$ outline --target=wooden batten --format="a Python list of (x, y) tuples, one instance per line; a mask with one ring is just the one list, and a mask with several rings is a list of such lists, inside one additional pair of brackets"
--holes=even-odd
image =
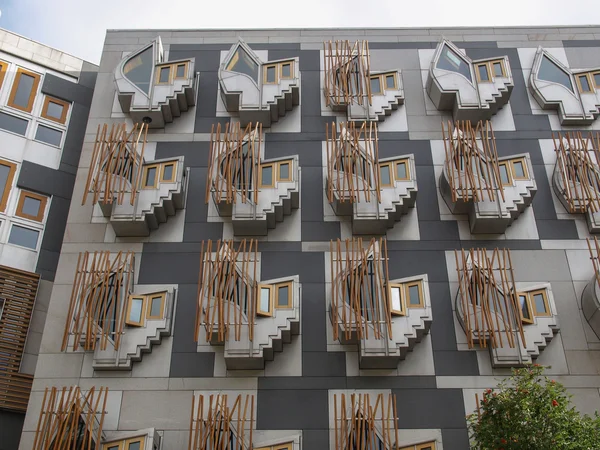
[(225, 202), (229, 204), (239, 202), (245, 203), (250, 201), (256, 204), (258, 200), (258, 192), (260, 157), (260, 152), (262, 140), (262, 123), (248, 124), (243, 130), (237, 122), (233, 125), (227, 123), (223, 132), (221, 124), (213, 125), (211, 129), (211, 139), (205, 201), (208, 203), (212, 192), (216, 203)]
[(459, 299), (463, 314), (463, 320), (469, 348), (474, 348), (476, 342), (483, 349), (489, 344), (492, 348), (502, 348), (506, 345), (511, 348), (518, 347), (518, 337), (525, 346), (525, 340), (518, 298), (514, 280), (514, 275), (510, 253), (509, 249), (474, 249), (466, 250), (455, 251), (455, 258), (459, 284)]
[(209, 396), (201, 395), (193, 396), (190, 423), (190, 432), (188, 444), (188, 450), (247, 450), (252, 448), (253, 430), (255, 426), (254, 410), (255, 408), (254, 395), (239, 395), (230, 397), (226, 394), (214, 394)]
[(99, 342), (101, 350), (105, 350), (110, 341), (117, 351), (119, 346), (124, 327), (128, 296), (133, 285), (134, 269), (134, 252), (119, 252), (115, 254), (106, 251), (93, 253), (86, 252), (79, 255), (63, 337), (62, 348), (63, 352), (70, 347), (75, 351), (81, 347), (87, 351), (94, 350)]
[(479, 121), (474, 128), (470, 121), (458, 121), (454, 122), (448, 121), (446, 126), (442, 121), (442, 130), (445, 152), (445, 168), (452, 194), (452, 202), (460, 200), (464, 202), (471, 200), (477, 202), (485, 200), (494, 201), (498, 198), (505, 200), (500, 174), (494, 132), (490, 121)]
[(356, 104), (365, 106), (372, 104), (372, 95), (370, 83), (370, 59), (368, 41), (357, 41), (351, 44), (349, 40), (324, 41), (324, 67), (325, 71), (324, 88), (325, 97), (327, 106), (334, 106)]
[[(367, 244), (360, 238), (355, 238), (344, 242), (340, 240), (330, 242), (331, 302), (333, 333), (334, 339), (339, 340), (339, 325), (343, 330), (345, 340), (349, 340), (354, 331), (358, 339), (392, 339), (391, 311), (387, 296), (388, 270), (388, 261), (386, 240), (372, 238)], [(369, 273), (369, 262), (372, 262), (373, 274)]]
[(98, 125), (95, 143), (83, 197), (82, 206), (86, 203), (89, 194), (92, 198), (92, 204), (98, 203), (111, 204), (115, 202), (120, 205), (124, 203), (126, 193), (131, 193), (129, 200), (131, 205), (133, 205), (141, 184), (144, 153), (148, 129), (148, 124), (135, 124), (132, 129), (128, 131), (125, 122), (121, 124), (112, 124), (109, 131), (108, 124)]
[(334, 395), (335, 450), (346, 450), (350, 449), (363, 450), (380, 450), (379, 441), (383, 444), (384, 449), (394, 449), (398, 440), (398, 418), (396, 400), (396, 396), (392, 394), (385, 396), (381, 393), (376, 395), (371, 395), (367, 393), (353, 393), (348, 395), (343, 393)]
[(237, 341), (241, 340), (242, 327), (247, 325), (249, 340), (253, 341), (253, 332), (255, 323), (258, 294), (257, 272), (258, 256), (258, 241), (252, 239), (248, 240), (244, 239), (235, 245), (233, 241), (202, 241), (196, 316), (195, 338), (198, 342), (201, 325), (205, 327), (207, 341), (212, 342), (215, 332), (219, 343), (228, 340), (233, 330), (233, 338)]
[(378, 146), (377, 124), (370, 122), (363, 122), (359, 128), (354, 122), (336, 124), (332, 122), (331, 127), (326, 123), (327, 161), (327, 193), (330, 204), (335, 201), (355, 203), (362, 200), (370, 202), (373, 195), (377, 201), (381, 202), (381, 191)]
[[(95, 450), (100, 447), (102, 439), (102, 431), (106, 409), (108, 388), (102, 387), (98, 389), (94, 387), (84, 393), (77, 385), (60, 389), (55, 387), (45, 389), (42, 405), (37, 426), (32, 450), (69, 450), (77, 448), (79, 450)], [(82, 430), (80, 433), (80, 423), (83, 423)]]
[(567, 132), (563, 134), (559, 133), (553, 133), (553, 137), (559, 174), (564, 187), (564, 194), (570, 213), (584, 213), (589, 210), (593, 213), (600, 212), (600, 133), (589, 133), (586, 137), (580, 132)]
[(0, 298), (4, 300), (4, 306), (0, 318), (0, 409), (21, 412), (25, 412), (27, 407), (33, 379), (32, 375), (20, 373), (20, 369), (40, 279), (39, 275), (0, 265)]

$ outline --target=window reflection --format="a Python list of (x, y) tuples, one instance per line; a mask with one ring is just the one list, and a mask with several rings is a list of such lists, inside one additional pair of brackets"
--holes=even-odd
[(242, 47), (238, 47), (233, 56), (231, 60), (227, 66), (226, 70), (240, 73), (245, 74), (252, 78), (258, 84), (258, 65)]
[(537, 75), (538, 79), (551, 82), (560, 84), (566, 87), (569, 91), (573, 92), (573, 88), (571, 80), (569, 75), (548, 58), (548, 57), (544, 55), (541, 62)]
[(464, 75), (471, 83), (472, 81), (469, 65), (455, 52), (446, 45), (443, 48), (435, 68), (451, 71)]
[(123, 72), (130, 81), (146, 94), (149, 95), (152, 73), (154, 69), (153, 58), (153, 48), (152, 46), (130, 59), (124, 66)]

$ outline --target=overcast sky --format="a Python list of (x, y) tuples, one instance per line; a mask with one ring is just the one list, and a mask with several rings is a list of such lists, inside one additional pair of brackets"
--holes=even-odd
[(477, 0), (285, 0), (42, 0), (0, 0), (0, 27), (4, 28), (95, 63), (99, 62), (106, 29), (159, 28), (195, 29), (208, 28), (293, 28), (339, 27), (415, 27), (480, 26), (600, 24), (600, 0), (501, 0), (497, 2)]

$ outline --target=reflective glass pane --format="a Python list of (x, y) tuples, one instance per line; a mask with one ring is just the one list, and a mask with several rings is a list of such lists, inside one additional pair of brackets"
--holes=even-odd
[(13, 225), (11, 231), (8, 242), (17, 245), (36, 250), (39, 232), (39, 231), (26, 228), (17, 225)]
[(531, 320), (531, 317), (528, 305), (526, 296), (524, 295), (519, 295), (519, 301), (523, 317), (525, 319)]
[(494, 76), (497, 77), (502, 77), (504, 76), (503, 72), (502, 63), (500, 62), (494, 62), (493, 64)]
[(22, 213), (32, 216), (38, 216), (39, 212), (40, 212), (41, 202), (39, 199), (27, 196), (25, 196), (22, 207)]
[(288, 163), (284, 163), (286, 164), (280, 164), (279, 167), (279, 175), (280, 179), (289, 179), (289, 174), (290, 164)]
[(130, 313), (128, 319), (130, 322), (134, 322), (138, 323), (141, 322), (142, 314), (143, 303), (143, 299), (139, 298), (134, 298), (130, 300), (131, 304)]
[(382, 91), (381, 86), (381, 81), (379, 77), (375, 77), (370, 79), (370, 83), (371, 89), (372, 94), (376, 94), (381, 92)]
[(517, 162), (513, 162), (513, 166), (514, 172), (516, 178), (525, 178), (524, 166), (522, 161), (515, 161)]
[(395, 76), (393, 75), (388, 75), (385, 77), (386, 81), (386, 88), (390, 89), (394, 89), (395, 87)]
[(533, 298), (535, 306), (536, 313), (541, 314), (547, 314), (548, 312), (546, 309), (546, 305), (544, 299), (544, 295), (540, 293), (533, 295)]
[(165, 165), (163, 169), (163, 180), (167, 181), (168, 180), (172, 180), (173, 178), (173, 173), (174, 165), (170, 164), (169, 165)]
[(595, 86), (598, 88), (600, 88), (600, 73), (597, 73), (593, 75), (594, 79)]
[(11, 168), (8, 166), (0, 164), (0, 200), (4, 195), (6, 188), (10, 189), (10, 186), (7, 187), (8, 178), (10, 173)]
[(143, 92), (148, 95), (150, 88), (150, 84), (154, 68), (153, 57), (153, 47), (150, 47), (134, 57), (133, 57), (125, 64), (123, 72), (126, 77)]
[(500, 164), (499, 167), (500, 176), (502, 184), (510, 184), (510, 181), (508, 173), (508, 168), (506, 164)]
[(155, 167), (151, 167), (147, 169), (147, 174), (146, 181), (145, 185), (146, 187), (155, 185), (157, 168)]
[(560, 68), (546, 56), (543, 56), (538, 73), (538, 78), (541, 80), (562, 84), (564, 86), (572, 92), (573, 92), (573, 88), (570, 77), (565, 71)]
[(59, 120), (63, 117), (62, 116), (64, 109), (64, 105), (49, 101), (47, 105), (47, 109), (46, 114), (47, 116), (55, 118)]
[(266, 68), (266, 81), (269, 83), (274, 83), (276, 80), (276, 68), (275, 66), (271, 66)]
[(391, 185), (390, 169), (389, 165), (383, 165), (385, 166), (380, 166), (380, 184), (383, 185)]
[(405, 162), (401, 162), (396, 164), (396, 178), (399, 179), (406, 179), (408, 178), (407, 173), (407, 165)]
[(411, 285), (408, 289), (409, 304), (412, 305), (418, 305), (422, 302), (421, 301), (419, 293), (419, 286), (417, 285)]
[(135, 441), (137, 442), (132, 442), (128, 444), (128, 450), (140, 450), (141, 448), (141, 442), (139, 441)]
[(472, 80), (470, 72), (470, 68), (467, 62), (446, 45), (444, 47), (438, 60), (436, 67), (440, 69), (451, 71), (462, 74), (464, 76), (472, 83)]
[(25, 135), (28, 125), (28, 121), (11, 115), (0, 112), (0, 128), (20, 135)]
[(227, 67), (227, 71), (228, 70), (248, 75), (258, 84), (258, 65), (242, 47), (238, 47), (231, 61)]
[(261, 169), (261, 175), (262, 185), (264, 185), (269, 186), (273, 184), (273, 167), (269, 165), (270, 166), (263, 166)]
[(162, 315), (162, 296), (157, 296), (159, 297), (152, 297), (151, 301), (150, 312), (150, 316), (156, 317)]
[(20, 73), (20, 75), (17, 79), (18, 84), (13, 100), (12, 104), (24, 108), (28, 107), (29, 100), (34, 83), (35, 79), (33, 76), (24, 73)]
[(282, 286), (278, 287), (278, 305), (281, 306), (285, 307), (290, 305), (289, 298), (289, 285), (284, 285), (286, 286)]
[(392, 310), (397, 311), (402, 311), (401, 295), (399, 287), (392, 287), (391, 290), (391, 306)]
[(582, 92), (587, 92), (591, 91), (591, 88), (587, 76), (580, 76), (578, 77)]
[(163, 67), (160, 69), (159, 82), (162, 83), (167, 83), (169, 82), (170, 72), (170, 67)]
[(486, 64), (482, 64), (477, 66), (478, 74), (479, 72), (479, 77), (480, 81), (489, 81), (489, 77), (487, 65)]
[(185, 65), (183, 64), (179, 65), (178, 64), (176, 71), (176, 76), (177, 78), (181, 78), (185, 77)]
[(261, 288), (260, 306), (260, 310), (264, 312), (270, 312), (270, 289), (268, 288)]
[(289, 78), (291, 77), (291, 64), (286, 64), (282, 65), (282, 77)]
[(61, 131), (41, 125), (38, 126), (36, 133), (35, 140), (36, 140), (55, 146), (59, 147), (62, 140), (62, 131)]
[(109, 445), (108, 450), (119, 450), (119, 445), (113, 445), (115, 446), (110, 446)]

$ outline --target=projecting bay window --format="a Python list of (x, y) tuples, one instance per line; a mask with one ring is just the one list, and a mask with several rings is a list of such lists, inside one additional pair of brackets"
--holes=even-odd
[(498, 167), (499, 167), (500, 179), (503, 186), (513, 186), (513, 181), (528, 180), (529, 178), (527, 167), (526, 163), (525, 158), (517, 158), (499, 162)]
[(162, 163), (145, 165), (143, 170), (142, 183), (142, 189), (156, 189), (159, 183), (173, 183), (176, 179), (176, 162), (172, 161)]
[(33, 107), (37, 92), (39, 83), (41, 79), (40, 75), (18, 67), (7, 104), (11, 107), (28, 113), (32, 112)]
[(291, 281), (272, 284), (261, 284), (258, 286), (259, 294), (258, 296), (257, 315), (268, 317), (272, 317), (274, 309), (289, 309), (293, 308), (293, 282)]
[(115, 441), (103, 444), (102, 450), (144, 450), (145, 448), (146, 436), (141, 436), (137, 437), (123, 440)]
[(185, 62), (178, 63), (162, 64), (156, 67), (155, 78), (155, 85), (169, 85), (173, 84), (174, 80), (182, 79), (186, 80), (188, 73), (188, 64), (189, 63)]
[(505, 65), (503, 60), (495, 60), (493, 61), (489, 61), (482, 63), (476, 65), (476, 73), (478, 82), (484, 83), (491, 82), (496, 78), (506, 78), (506, 70)]
[(278, 84), (280, 80), (290, 79), (294, 78), (294, 61), (288, 61), (272, 64), (264, 65), (262, 69), (263, 73), (263, 84)]
[(276, 182), (289, 182), (293, 181), (293, 160), (285, 160), (271, 163), (261, 164), (259, 167), (259, 188), (275, 188)]
[(403, 160), (391, 161), (379, 164), (380, 170), (380, 187), (390, 187), (394, 186), (394, 182), (401, 181), (410, 181), (410, 172), (408, 163), (408, 159), (401, 159)]
[(371, 75), (370, 78), (371, 95), (384, 95), (387, 90), (398, 90), (398, 84), (397, 73), (385, 73), (381, 74)]
[(393, 315), (406, 315), (407, 309), (410, 308), (424, 308), (423, 284), (421, 279), (402, 283), (390, 283), (388, 286), (388, 293), (390, 310)]
[(553, 314), (550, 309), (548, 298), (548, 294), (546, 289), (539, 289), (531, 291), (518, 293), (518, 297), (521, 314), (521, 319), (523, 323), (528, 324), (534, 323), (534, 317), (549, 317)]
[(166, 297), (166, 292), (161, 292), (143, 295), (130, 295), (128, 301), (126, 315), (126, 325), (140, 327), (145, 326), (146, 320), (161, 320), (164, 318)]

